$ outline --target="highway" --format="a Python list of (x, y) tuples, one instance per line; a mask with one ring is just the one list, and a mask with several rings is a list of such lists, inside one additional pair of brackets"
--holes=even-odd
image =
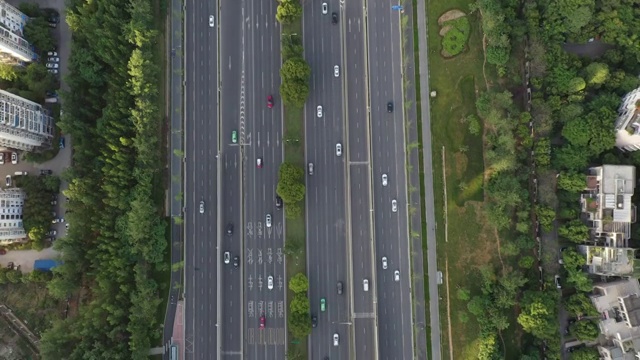
[[(280, 27), (275, 18), (277, 1), (242, 0), (240, 12), (243, 20), (240, 31), (233, 39), (242, 44), (241, 62), (224, 64), (231, 67), (240, 65), (241, 71), (239, 82), (240, 113), (239, 140), (243, 147), (242, 179), (243, 201), (243, 227), (237, 226), (235, 231), (244, 233), (244, 260), (243, 264), (244, 292), (244, 359), (285, 359), (286, 332), (285, 327), (287, 283), (285, 277), (284, 250), (284, 211), (276, 208), (275, 201), (279, 167), (283, 160), (282, 103), (279, 96), (281, 57), (280, 52)], [(273, 108), (268, 108), (267, 97), (273, 95)], [(260, 316), (265, 316), (265, 328), (260, 328)], [(270, 276), (272, 280), (272, 289), (268, 288)], [(271, 215), (271, 225), (267, 219), (267, 215)], [(261, 168), (256, 162), (261, 159)]]
[[(218, 264), (219, 254), (216, 249), (218, 237), (217, 219), (218, 165), (215, 157), (218, 151), (217, 79), (217, 33), (215, 28), (209, 27), (209, 15), (215, 13), (214, 2), (187, 0), (185, 19), (185, 111), (185, 191), (183, 195), (185, 200), (185, 272), (186, 280), (185, 299), (185, 345), (186, 359), (210, 359), (218, 350), (217, 312), (218, 300)], [(203, 214), (199, 213), (199, 202), (204, 200), (205, 210)]]
[[(349, 222), (351, 242), (351, 261), (353, 318), (354, 354), (353, 358), (362, 359), (377, 359), (377, 332), (375, 314), (377, 285), (374, 271), (372, 217), (373, 206), (371, 196), (371, 174), (367, 82), (367, 72), (365, 51), (366, 31), (366, 24), (364, 20), (364, 1), (349, 1), (345, 2), (341, 18), (345, 44), (345, 59), (344, 74), (346, 79), (347, 127), (347, 139), (346, 156), (348, 160), (347, 182), (347, 211), (350, 215)], [(368, 288), (365, 292), (364, 281), (368, 281)]]
[[(412, 314), (409, 237), (408, 224), (409, 214), (407, 194), (405, 123), (403, 108), (401, 41), (400, 32), (400, 12), (392, 10), (391, 6), (397, 4), (396, 0), (367, 1), (369, 81), (373, 179), (376, 268), (377, 268), (377, 301), (379, 358), (388, 360), (401, 359), (413, 359)], [(392, 211), (392, 200), (397, 200), (397, 212)], [(387, 258), (387, 270), (382, 267), (382, 257)], [(387, 174), (387, 186), (383, 185), (382, 174)], [(399, 282), (395, 278), (395, 271), (399, 271)], [(393, 109), (388, 109), (388, 102), (392, 103)]]
[[(243, 263), (242, 199), (241, 188), (241, 151), (237, 138), (234, 144), (232, 140), (232, 132), (236, 130), (236, 136), (240, 128), (242, 57), (242, 46), (241, 37), (243, 20), (241, 1), (222, 1), (220, 13), (216, 20), (220, 34), (220, 62), (221, 92), (220, 96), (222, 164), (222, 224), (224, 235), (222, 239), (222, 252), (230, 252), (230, 263), (222, 265), (222, 337), (221, 354), (223, 359), (241, 359), (243, 347), (243, 279), (242, 275)], [(241, 259), (239, 268), (234, 267), (233, 258), (238, 255)], [(231, 235), (226, 233), (229, 223), (235, 227)]]
[[(318, 318), (318, 326), (311, 331), (309, 346), (309, 359), (355, 359), (350, 354), (351, 315), (348, 289), (352, 286), (347, 266), (347, 232), (345, 200), (346, 192), (346, 166), (345, 155), (337, 156), (335, 148), (338, 141), (345, 147), (345, 119), (343, 97), (344, 78), (341, 73), (344, 68), (340, 27), (331, 23), (331, 12), (339, 12), (339, 1), (328, 1), (328, 14), (322, 15), (321, 2), (303, 2), (303, 21), (305, 57), (311, 68), (310, 93), (305, 110), (305, 149), (306, 163), (314, 163), (313, 175), (309, 175), (307, 168), (306, 189), (307, 273), (310, 285), (309, 291), (311, 314)], [(334, 332), (340, 336), (340, 346), (334, 347), (332, 339)], [(339, 281), (343, 283), (343, 295), (337, 294), (337, 285)], [(322, 312), (320, 306), (321, 297), (326, 299), (326, 310)], [(322, 118), (317, 117), (317, 105), (323, 106)], [(333, 69), (337, 64), (339, 68), (337, 78)]]

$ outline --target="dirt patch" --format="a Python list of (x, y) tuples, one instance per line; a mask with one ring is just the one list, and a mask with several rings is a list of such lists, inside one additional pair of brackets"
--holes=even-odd
[(464, 174), (467, 168), (468, 158), (463, 152), (456, 152), (455, 154), (454, 152), (455, 166), (456, 178), (460, 179), (464, 178)]
[(453, 28), (451, 25), (446, 25), (440, 29), (439, 34), (440, 36), (444, 36), (447, 32)]
[(441, 27), (443, 23), (452, 20), (465, 16), (466, 14), (460, 10), (456, 9), (453, 9), (448, 11), (441, 15), (438, 19), (438, 23)]
[[(487, 226), (486, 218), (482, 215), (483, 211), (483, 203), (478, 203), (469, 201), (462, 207), (457, 207), (452, 211), (456, 211), (459, 218), (463, 218), (469, 216), (475, 216), (477, 223), (481, 225), (483, 229), (477, 236), (474, 251), (470, 251), (456, 254), (457, 259), (454, 266), (458, 270), (464, 273), (473, 272), (485, 265), (493, 262), (495, 251), (495, 240), (492, 235), (491, 227)], [(469, 208), (474, 208), (472, 212), (468, 212)]]

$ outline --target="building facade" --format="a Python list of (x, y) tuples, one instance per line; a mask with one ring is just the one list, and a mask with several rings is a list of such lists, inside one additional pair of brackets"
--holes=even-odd
[(586, 180), (586, 187), (580, 199), (581, 204), (582, 218), (591, 230), (592, 239), (585, 239), (607, 247), (624, 248), (628, 247), (628, 241), (631, 236), (631, 225), (636, 219), (636, 207), (631, 201), (634, 191), (636, 179), (634, 166), (620, 165), (604, 165), (590, 168)]
[(55, 131), (53, 118), (41, 105), (0, 89), (0, 147), (4, 147), (27, 151), (36, 151), (50, 148)]
[(28, 237), (23, 226), (23, 209), (25, 198), (25, 193), (21, 190), (17, 188), (12, 188), (8, 189), (0, 189), (0, 244), (7, 244), (24, 240)]
[(598, 324), (601, 332), (604, 336), (604, 341), (600, 342), (597, 348), (602, 360), (637, 360), (640, 356), (640, 285), (637, 279), (628, 279), (613, 282), (594, 285), (591, 300), (601, 317)]
[(4, 0), (0, 0), (0, 62), (9, 63), (24, 63), (33, 61), (37, 59), (37, 55), (30, 44), (24, 39), (23, 34), (24, 28), (29, 18), (13, 6), (9, 4)]

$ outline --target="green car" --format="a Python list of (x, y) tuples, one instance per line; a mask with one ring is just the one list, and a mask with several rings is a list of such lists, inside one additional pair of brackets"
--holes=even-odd
[(326, 308), (326, 300), (325, 298), (321, 298), (320, 301), (320, 308), (322, 312), (325, 312)]
[(237, 143), (237, 131), (235, 130), (232, 131), (231, 140), (233, 144)]

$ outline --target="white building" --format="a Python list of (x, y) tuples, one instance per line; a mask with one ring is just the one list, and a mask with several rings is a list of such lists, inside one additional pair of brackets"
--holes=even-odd
[(55, 131), (53, 118), (48, 113), (41, 105), (0, 89), (0, 147), (4, 147), (27, 151), (31, 151), (50, 148), (52, 139)]
[(13, 62), (17, 61), (26, 62), (30, 62), (36, 60), (37, 56), (32, 47), (23, 37), (23, 30), (29, 18), (13, 6), (9, 4), (4, 0), (0, 0), (0, 61), (5, 62)]
[(0, 244), (7, 244), (23, 240), (27, 237), (26, 231), (23, 227), (23, 216), (22, 212), (25, 199), (25, 193), (21, 190), (17, 188), (11, 188), (6, 190), (0, 189)]
[(640, 356), (640, 286), (637, 279), (630, 279), (594, 285), (593, 293), (590, 297), (601, 317), (598, 325), (606, 340), (597, 347), (602, 360), (637, 360)]

